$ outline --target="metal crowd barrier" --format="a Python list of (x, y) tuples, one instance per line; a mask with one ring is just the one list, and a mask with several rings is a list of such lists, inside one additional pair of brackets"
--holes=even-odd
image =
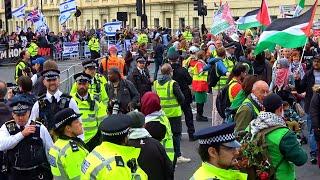
[(74, 74), (78, 73), (82, 71), (82, 67), (81, 62), (76, 64), (75, 64), (70, 67), (67, 69), (63, 70), (60, 74), (61, 80), (60, 85), (60, 89), (65, 93), (70, 93), (72, 86), (74, 82), (74, 77), (73, 79)]

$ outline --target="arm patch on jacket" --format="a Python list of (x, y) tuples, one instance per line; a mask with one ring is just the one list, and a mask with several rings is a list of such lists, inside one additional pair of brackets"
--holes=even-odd
[(57, 159), (53, 156), (49, 154), (48, 157), (48, 161), (51, 167), (52, 166), (53, 167), (57, 167), (56, 160)]
[(82, 173), (85, 174), (88, 169), (90, 165), (90, 163), (88, 161), (84, 160), (82, 164), (81, 169)]

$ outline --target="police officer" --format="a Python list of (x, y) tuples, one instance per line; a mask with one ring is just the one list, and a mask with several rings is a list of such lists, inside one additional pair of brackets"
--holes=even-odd
[(85, 73), (79, 73), (73, 76), (77, 84), (77, 92), (76, 94), (72, 96), (75, 100), (76, 101), (82, 115), (82, 119), (84, 131), (84, 141), (88, 147), (88, 150), (91, 151), (98, 145), (101, 143), (100, 139), (101, 133), (97, 130), (99, 125), (107, 114), (106, 109), (102, 107), (102, 104), (91, 98), (89, 91), (88, 93), (90, 83), (91, 81), (91, 76)]
[(88, 43), (88, 47), (90, 51), (91, 55), (91, 59), (95, 59), (100, 57), (100, 46), (99, 39), (97, 38), (95, 33), (93, 33), (91, 38)]
[(20, 54), (20, 58), (22, 59), (18, 61), (15, 68), (15, 80), (17, 83), (18, 78), (23, 75), (28, 76), (31, 72), (31, 70), (28, 63), (30, 59), (30, 55), (28, 51), (22, 51)]
[(56, 69), (50, 69), (43, 71), (41, 74), (44, 78), (43, 82), (47, 89), (47, 93), (39, 97), (38, 101), (35, 103), (32, 109), (30, 119), (34, 120), (38, 119), (39, 121), (43, 122), (46, 127), (47, 127), (49, 131), (53, 130), (54, 126), (53, 116), (62, 109), (70, 107), (71, 108), (76, 112), (79, 113), (79, 110), (77, 104), (74, 99), (70, 96), (61, 92), (58, 88), (60, 83), (60, 71)]
[(49, 168), (50, 168), (46, 155), (53, 144), (52, 140), (46, 127), (39, 122), (30, 120), (29, 118), (31, 105), (27, 98), (19, 97), (14, 97), (10, 105), (12, 112), (13, 120), (11, 120), (2, 125), (0, 129), (0, 151), (6, 151), (8, 175), (9, 180), (28, 179), (52, 179), (52, 175)]
[(81, 179), (89, 179), (93, 178), (98, 180), (107, 178), (110, 179), (139, 179), (143, 180), (148, 178), (145, 172), (141, 169), (137, 163), (137, 159), (140, 153), (140, 148), (136, 148), (127, 146), (128, 138), (129, 127), (131, 123), (131, 119), (128, 115), (120, 114), (115, 115), (111, 115), (105, 119), (103, 121), (100, 125), (99, 128), (102, 134), (102, 144), (98, 146), (87, 156), (83, 162), (81, 169)]
[(58, 138), (53, 147), (50, 149), (48, 159), (51, 167), (51, 171), (55, 179), (80, 179), (81, 172), (80, 170), (81, 164), (85, 158), (89, 153), (84, 142), (76, 136), (83, 134), (83, 131), (81, 123), (79, 120), (80, 114), (75, 113), (73, 109), (67, 108), (60, 111), (54, 116), (55, 122), (55, 127), (54, 131)]
[[(82, 62), (82, 66), (84, 67), (84, 73), (85, 73), (91, 76), (91, 79), (89, 87), (89, 93), (92, 99), (93, 99), (101, 103), (103, 109), (104, 108), (106, 112), (107, 110), (107, 103), (108, 105), (109, 98), (106, 91), (105, 86), (107, 83), (107, 81), (105, 77), (97, 72), (96, 69), (97, 71), (98, 64), (96, 60), (86, 60)], [(77, 92), (77, 83), (74, 83), (71, 90), (70, 95), (75, 96)]]
[(202, 164), (200, 168), (196, 171), (190, 179), (195, 180), (209, 179), (213, 179), (234, 180), (234, 179), (241, 180), (247, 180), (247, 174), (241, 172), (236, 170), (231, 170), (231, 168), (238, 163), (236, 159), (239, 152), (237, 148), (240, 148), (240, 143), (235, 140), (234, 130), (235, 124), (224, 124), (212, 127), (207, 128), (200, 130), (194, 134), (195, 138), (199, 139), (199, 144), (200, 144), (198, 152), (202, 160)]
[(31, 60), (35, 60), (37, 58), (39, 46), (38, 48), (38, 45), (36, 44), (37, 40), (37, 39), (34, 35), (33, 37), (30, 44), (29, 43), (29, 47), (27, 49), (28, 53), (29, 52)]

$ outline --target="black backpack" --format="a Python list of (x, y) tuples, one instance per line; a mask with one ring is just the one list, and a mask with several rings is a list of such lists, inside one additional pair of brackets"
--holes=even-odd
[(220, 116), (224, 119), (226, 118), (225, 112), (228, 107), (230, 107), (231, 103), (229, 97), (229, 92), (228, 94), (229, 86), (232, 84), (237, 82), (238, 81), (231, 80), (227, 85), (220, 90), (219, 91), (216, 100), (216, 108)]
[(209, 86), (210, 88), (215, 87), (220, 79), (220, 74), (218, 77), (217, 70), (217, 63), (215, 62), (211, 67), (210, 71), (209, 69), (209, 74), (208, 78)]

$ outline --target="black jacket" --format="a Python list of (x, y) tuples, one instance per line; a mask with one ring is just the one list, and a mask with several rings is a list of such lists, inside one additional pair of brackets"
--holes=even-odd
[(173, 179), (174, 176), (172, 163), (167, 155), (165, 150), (164, 148), (160, 143), (160, 142), (152, 138), (146, 138), (142, 139), (130, 139), (128, 143), (128, 145), (139, 148), (141, 148), (141, 150), (140, 154), (138, 158), (138, 163), (140, 166), (148, 176), (148, 179), (157, 180), (169, 180)]
[(305, 75), (302, 80), (295, 80), (295, 86), (298, 93), (301, 93), (306, 92), (305, 101), (304, 109), (306, 113), (309, 113), (309, 108), (312, 96), (313, 96), (313, 92), (312, 87), (314, 86), (315, 82), (315, 78), (313, 73), (313, 69), (312, 69), (308, 71), (307, 71)]
[(172, 79), (176, 81), (179, 85), (182, 92), (185, 98), (185, 99), (184, 103), (188, 104), (192, 103), (192, 96), (191, 91), (189, 87), (189, 84), (190, 86), (192, 82), (192, 78), (188, 72), (186, 68), (181, 67), (181, 65), (177, 63), (176, 63), (171, 64), (171, 65), (173, 69), (173, 74)]
[(312, 127), (314, 130), (315, 137), (316, 141), (320, 141), (320, 108), (320, 89), (317, 89), (317, 92), (313, 94), (313, 96), (310, 103), (310, 108), (309, 110), (312, 121)]
[(144, 69), (145, 75), (142, 75), (138, 69), (139, 68), (135, 68), (129, 76), (128, 79), (129, 80), (132, 82), (138, 91), (140, 95), (141, 98), (146, 92), (151, 91), (152, 85), (151, 80), (150, 82), (150, 77), (149, 70), (146, 68)]
[(131, 81), (125, 80), (126, 79), (121, 79), (119, 85), (120, 86), (118, 89), (118, 93), (117, 97), (114, 93), (114, 91), (113, 84), (110, 82), (108, 82), (106, 86), (106, 91), (108, 95), (109, 99), (109, 101), (113, 100), (117, 100), (119, 103), (120, 111), (125, 114), (125, 113), (129, 112), (129, 107), (128, 109), (129, 103), (133, 106), (136, 106), (139, 102), (140, 98), (139, 94), (137, 90)]

